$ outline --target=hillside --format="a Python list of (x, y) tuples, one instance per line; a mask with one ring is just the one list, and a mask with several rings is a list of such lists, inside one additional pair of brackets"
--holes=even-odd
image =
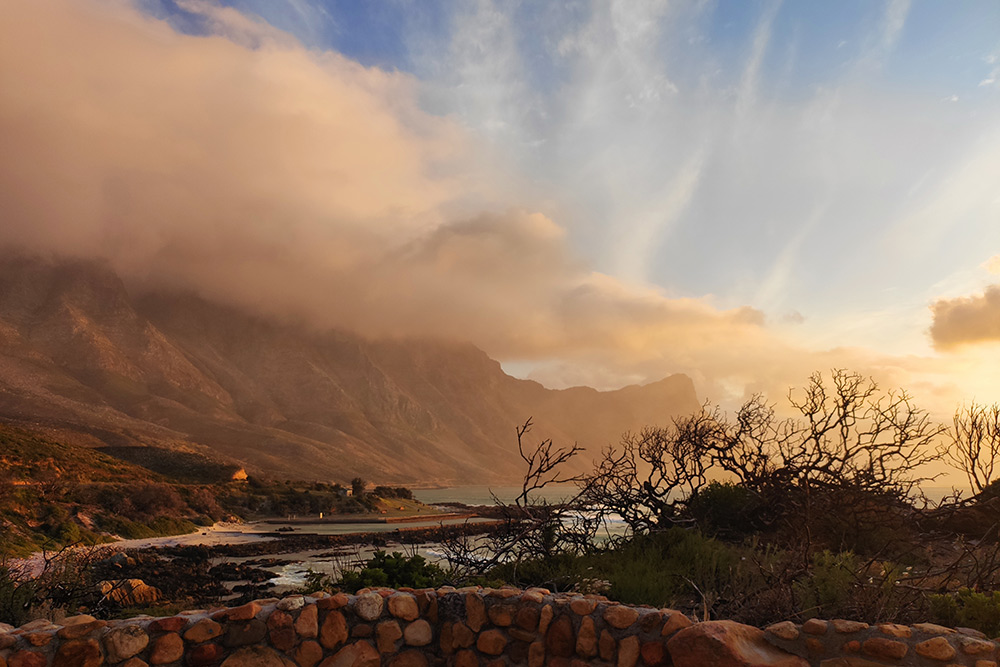
[(498, 363), (470, 344), (425, 340), (369, 340), (345, 331), (316, 332), (295, 324), (274, 322), (191, 296), (164, 292), (133, 294), (113, 271), (95, 264), (10, 257), (0, 261), (0, 420), (78, 445), (118, 448), (141, 445), (189, 451), (275, 477), (344, 481), (358, 474), (373, 481), (442, 484), (512, 481), (521, 474), (513, 428), (530, 416), (535, 420), (533, 439), (552, 437), (560, 444), (578, 443), (594, 453), (627, 431), (699, 408), (690, 378), (675, 375), (653, 384), (605, 393), (582, 387), (558, 391), (506, 375)]

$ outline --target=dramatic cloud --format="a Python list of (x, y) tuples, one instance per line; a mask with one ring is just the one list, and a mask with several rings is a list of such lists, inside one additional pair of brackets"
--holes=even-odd
[(945, 349), (967, 343), (1000, 342), (1000, 285), (993, 285), (986, 288), (983, 294), (975, 296), (940, 300), (933, 304), (932, 309), (934, 318), (931, 333), (934, 343), (938, 348)]
[(765, 338), (762, 314), (749, 308), (720, 311), (702, 300), (669, 298), (663, 292), (593, 272), (570, 252), (564, 229), (543, 214), (494, 207), (468, 132), (447, 118), (428, 115), (419, 108), (416, 82), (407, 75), (363, 67), (335, 53), (308, 51), (287, 35), (235, 11), (192, 0), (180, 4), (201, 17), (210, 35), (189, 35), (133, 9), (127, 2), (42, 1), (5, 5), (0, 30), (0, 208), (6, 213), (0, 243), (33, 251), (105, 259), (137, 285), (179, 287), (276, 315), (302, 318), (320, 327), (348, 327), (373, 335), (431, 335), (471, 339), (495, 355), (520, 359), (602, 357), (605, 363), (639, 363), (656, 350), (674, 350), (664, 372), (693, 367), (707, 350)]
[[(846, 303), (885, 294), (878, 306), (895, 302), (884, 276), (923, 280), (927, 262), (957, 221), (968, 228), (956, 239), (978, 251), (997, 233), (990, 224), (1000, 138), (961, 118), (968, 134), (945, 139), (940, 116), (908, 116), (910, 100), (892, 99), (855, 82), (776, 100), (773, 73), (781, 6), (774, 2), (757, 20), (745, 55), (720, 63), (697, 30), (710, 3), (596, 3), (570, 21), (571, 6), (538, 5), (534, 30), (550, 30), (551, 40), (521, 39), (525, 17), (491, 9), (490, 2), (456, 5), (446, 38), (412, 44), (415, 74), (362, 65), (299, 34), (309, 45), (244, 12), (202, 0), (170, 2), (170, 21), (155, 18), (126, 0), (36, 0), (0, 4), (0, 246), (107, 260), (136, 288), (180, 288), (277, 316), (379, 336), (424, 335), (471, 340), (505, 363), (552, 385), (619, 386), (681, 372), (692, 374), (703, 397), (720, 400), (762, 390), (776, 397), (818, 368), (849, 367), (873, 374), (887, 385), (923, 386), (929, 396), (952, 396), (944, 366), (918, 358), (892, 358), (821, 337), (840, 333), (825, 314)], [(861, 58), (874, 70), (902, 36), (908, 3), (894, 2)], [(892, 317), (871, 307), (861, 316), (837, 310), (858, 329)], [(542, 50), (551, 71), (531, 71), (528, 47)], [(314, 7), (298, 0), (271, 6)], [(888, 223), (873, 235), (874, 219)]]

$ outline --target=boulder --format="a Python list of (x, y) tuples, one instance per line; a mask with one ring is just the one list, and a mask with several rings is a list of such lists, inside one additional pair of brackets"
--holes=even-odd
[(707, 664), (716, 667), (809, 667), (804, 659), (787, 653), (767, 643), (763, 630), (731, 621), (705, 621), (681, 630), (666, 642), (674, 667), (700, 667)]
[(99, 582), (98, 586), (102, 595), (122, 606), (138, 606), (151, 604), (161, 599), (162, 595), (159, 589), (148, 585), (140, 579), (121, 579), (119, 580), (108, 580)]

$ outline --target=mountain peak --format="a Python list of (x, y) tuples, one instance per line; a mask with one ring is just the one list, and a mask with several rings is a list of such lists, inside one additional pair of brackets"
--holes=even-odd
[(345, 331), (320, 332), (290, 323), (275, 322), (187, 294), (155, 293), (133, 299), (120, 278), (105, 265), (86, 262), (59, 262), (35, 258), (6, 258), (0, 266), (0, 418), (89, 437), (93, 444), (140, 444), (193, 449), (245, 467), (253, 474), (310, 479), (346, 480), (358, 475), (374, 481), (417, 483), (490, 483), (514, 481), (522, 474), (513, 428), (533, 416), (536, 437), (598, 449), (625, 432), (699, 407), (689, 379), (678, 376), (613, 392), (547, 390), (537, 383), (506, 376), (498, 362), (470, 343), (424, 339), (388, 339), (373, 341)]

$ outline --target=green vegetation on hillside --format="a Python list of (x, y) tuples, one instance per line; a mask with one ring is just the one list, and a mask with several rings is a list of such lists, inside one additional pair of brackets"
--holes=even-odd
[(364, 492), (364, 481), (360, 480), (360, 494), (352, 497), (339, 483), (267, 480), (253, 475), (245, 480), (232, 480), (236, 467), (197, 454), (150, 447), (111, 447), (96, 449), (69, 445), (0, 424), (0, 556), (23, 556), (38, 550), (56, 550), (67, 545), (91, 545), (111, 541), (115, 536), (128, 539), (184, 534), (224, 518), (301, 517), (350, 513), (388, 512), (405, 504), (407, 512), (425, 508), (412, 500), (412, 492), (402, 487), (378, 487), (371, 493)]
[(192, 532), (199, 525), (209, 524), (225, 515), (212, 492), (204, 488), (171, 484), (149, 470), (114, 458), (98, 450), (68, 445), (12, 428), (0, 426), (0, 526), (3, 536), (0, 540), (0, 554), (19, 557), (38, 550), (54, 550), (72, 544), (91, 545), (109, 541), (114, 537), (137, 538)]

